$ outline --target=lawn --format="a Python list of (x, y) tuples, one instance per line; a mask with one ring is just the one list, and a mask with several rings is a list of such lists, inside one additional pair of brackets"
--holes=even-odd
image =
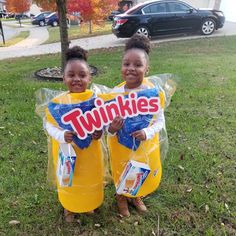
[[(103, 204), (94, 215), (81, 215), (79, 223), (69, 225), (63, 222), (62, 209), (57, 199), (56, 189), (51, 188), (46, 179), (47, 165), (47, 142), (42, 126), (42, 121), (35, 113), (35, 91), (41, 88), (65, 89), (62, 83), (49, 82), (36, 80), (33, 75), (35, 71), (42, 68), (60, 65), (60, 55), (48, 55), (0, 61), (0, 84), (1, 88), (0, 97), (0, 162), (0, 235), (178, 235), (236, 235), (236, 196), (235, 192), (236, 120), (235, 102), (236, 98), (236, 69), (235, 65), (236, 57), (236, 37), (221, 37), (165, 43), (155, 45), (150, 56), (150, 74), (172, 73), (178, 76), (178, 87), (173, 97), (169, 108), (165, 112), (167, 128), (169, 139), (169, 150), (168, 155), (163, 164), (163, 175), (161, 184), (158, 190), (144, 200), (149, 210), (148, 214), (141, 216), (131, 209), (132, 216), (127, 219), (122, 219), (118, 216), (114, 196), (114, 185), (108, 184), (105, 189), (105, 199)], [(93, 78), (93, 82), (113, 86), (120, 82), (120, 67), (123, 48), (90, 51), (89, 63), (99, 68), (99, 74)]]
[[(89, 34), (89, 27), (88, 23), (83, 23), (80, 25), (71, 25), (69, 29), (68, 30), (69, 39), (71, 40), (80, 38), (89, 37), (100, 35), (111, 34), (111, 26), (112, 22), (110, 21), (104, 21), (106, 22), (102, 22), (98, 25), (93, 24), (92, 28), (92, 32), (93, 33)], [(59, 42), (60, 40), (60, 36), (59, 27), (54, 27), (48, 26), (49, 38), (45, 43), (47, 44), (50, 43)]]

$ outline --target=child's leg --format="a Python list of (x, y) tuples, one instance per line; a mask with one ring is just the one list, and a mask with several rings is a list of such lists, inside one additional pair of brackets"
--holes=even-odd
[(75, 222), (74, 221), (75, 217), (75, 213), (68, 211), (70, 210), (64, 209), (64, 213), (65, 221), (69, 223)]
[(124, 217), (129, 217), (130, 215), (130, 213), (128, 207), (127, 198), (125, 196), (121, 195), (118, 195), (117, 193), (116, 197), (117, 203), (119, 214), (123, 216)]
[(129, 201), (138, 211), (138, 212), (143, 213), (147, 211), (147, 209), (144, 203), (141, 198), (142, 197), (138, 197), (136, 198), (130, 198)]

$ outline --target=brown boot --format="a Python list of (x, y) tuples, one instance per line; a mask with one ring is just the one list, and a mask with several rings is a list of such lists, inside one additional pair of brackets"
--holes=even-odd
[(75, 218), (75, 213), (71, 212), (68, 210), (64, 209), (64, 216), (65, 220), (67, 223), (71, 223), (74, 222)]
[(135, 206), (135, 208), (139, 211), (137, 212), (143, 213), (147, 211), (147, 209), (145, 205), (140, 197), (136, 197), (138, 198), (132, 198), (131, 200), (131, 204)]
[(130, 216), (130, 212), (129, 212), (127, 200), (125, 196), (121, 195), (118, 195), (117, 193), (116, 197), (118, 209), (120, 215), (124, 217), (128, 217)]

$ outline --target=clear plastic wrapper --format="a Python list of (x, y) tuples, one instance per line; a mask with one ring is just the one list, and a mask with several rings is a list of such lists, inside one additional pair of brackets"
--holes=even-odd
[[(175, 90), (175, 84), (173, 75), (165, 74), (150, 77), (144, 80), (148, 85), (148, 89), (128, 94), (120, 92), (116, 93), (111, 89), (105, 86), (96, 84), (91, 84), (91, 90), (87, 90), (85, 93), (77, 94), (46, 89), (42, 89), (36, 92), (37, 103), (36, 106), (36, 112), (44, 121), (44, 127), (51, 136), (48, 136), (49, 157), (48, 168), (48, 177), (50, 182), (57, 183), (58, 195), (60, 201), (65, 208), (74, 212), (84, 212), (92, 210), (99, 206), (103, 200), (104, 172), (106, 180), (110, 179), (109, 170), (111, 168), (113, 179), (116, 185), (121, 177), (123, 171), (129, 160), (145, 163), (150, 167), (150, 173), (136, 196), (141, 196), (146, 195), (153, 191), (158, 187), (161, 176), (161, 160), (165, 158), (168, 147), (168, 140), (165, 125), (165, 120), (162, 119), (162, 127), (158, 127), (158, 115), (169, 105), (171, 97)], [(72, 145), (76, 154), (76, 161), (73, 175), (72, 186), (61, 186), (56, 177), (56, 170), (59, 152), (59, 144), (62, 140), (63, 130), (76, 130), (79, 136), (73, 138)], [(123, 128), (113, 136), (108, 135), (107, 141), (103, 138), (99, 140), (92, 140), (92, 134), (97, 126), (98, 129), (106, 129), (117, 114), (121, 116), (125, 119)], [(145, 141), (140, 141), (129, 134), (141, 129), (149, 129), (149, 133), (150, 137)], [(108, 148), (110, 155), (110, 166), (109, 168), (107, 158), (104, 159)], [(96, 118), (95, 114), (102, 122), (95, 122)], [(127, 104), (131, 104), (132, 108), (128, 108)], [(90, 119), (94, 125), (88, 124)], [(98, 111), (102, 114), (97, 115)], [(158, 128), (158, 132), (154, 131)]]
[[(85, 138), (81, 139), (74, 135), (70, 150), (65, 150), (61, 152), (61, 146), (64, 142), (64, 130), (73, 131), (73, 127), (69, 123), (63, 122), (63, 115), (69, 114), (72, 110), (85, 112), (91, 110), (94, 106), (94, 100), (96, 96), (92, 91), (87, 90), (83, 93), (75, 93), (51, 91), (47, 89), (42, 89), (41, 91), (37, 91), (37, 101), (36, 112), (43, 118), (45, 130), (48, 135), (49, 147), (48, 175), (50, 183), (56, 183), (59, 200), (64, 208), (70, 211), (79, 213), (91, 211), (95, 209), (101, 205), (103, 201), (104, 175), (103, 147), (101, 139), (95, 141), (92, 137), (92, 134), (95, 130), (89, 133)], [(69, 148), (70, 144), (65, 146)], [(71, 149), (75, 150), (72, 153)]]

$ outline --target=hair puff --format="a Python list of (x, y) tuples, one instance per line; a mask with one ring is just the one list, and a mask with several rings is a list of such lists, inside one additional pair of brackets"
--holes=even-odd
[(83, 60), (87, 62), (88, 54), (87, 50), (84, 49), (78, 46), (74, 46), (74, 47), (68, 49), (66, 53), (66, 61), (68, 62), (69, 60), (76, 59)]
[(125, 46), (125, 51), (127, 51), (131, 49), (139, 49), (144, 50), (147, 54), (148, 55), (149, 55), (151, 47), (150, 45), (150, 41), (146, 36), (138, 34), (134, 34), (127, 42)]

